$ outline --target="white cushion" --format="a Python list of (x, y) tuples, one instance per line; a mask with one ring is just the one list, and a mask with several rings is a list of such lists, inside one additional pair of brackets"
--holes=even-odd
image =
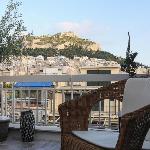
[[(112, 131), (108, 130), (100, 131), (94, 131), (88, 130), (90, 131), (73, 131), (73, 134), (82, 139), (88, 142), (99, 146), (100, 147), (111, 149), (114, 149), (116, 145), (118, 139), (119, 133), (117, 132)], [(144, 141), (143, 147), (145, 150), (149, 150), (150, 145), (150, 141)]]
[[(133, 78), (129, 79), (126, 83), (124, 93), (122, 108), (122, 115), (124, 115), (125, 114), (136, 110), (150, 104), (150, 78)], [(147, 135), (146, 139), (149, 140), (150, 140), (150, 131)]]

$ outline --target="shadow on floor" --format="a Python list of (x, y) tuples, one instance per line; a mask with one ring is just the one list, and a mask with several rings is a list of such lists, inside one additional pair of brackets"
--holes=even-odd
[(60, 133), (54, 133), (46, 131), (36, 131), (34, 135), (34, 141), (32, 142), (22, 142), (21, 137), (19, 130), (15, 130), (10, 129), (9, 132), (7, 140), (3, 142), (0, 142), (0, 150), (60, 150)]

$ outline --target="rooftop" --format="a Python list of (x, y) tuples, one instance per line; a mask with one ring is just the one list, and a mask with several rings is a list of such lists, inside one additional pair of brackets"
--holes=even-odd
[(60, 148), (60, 133), (56, 132), (40, 131), (36, 131), (34, 135), (34, 141), (32, 142), (22, 142), (21, 137), (21, 135), (19, 129), (10, 129), (9, 132), (7, 140), (3, 142), (0, 142), (0, 150), (50, 150), (59, 150)]

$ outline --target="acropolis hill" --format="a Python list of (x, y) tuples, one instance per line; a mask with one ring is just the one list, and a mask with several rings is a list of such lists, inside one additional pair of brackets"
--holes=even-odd
[(101, 49), (99, 45), (96, 43), (87, 39), (81, 38), (76, 35), (72, 32), (64, 32), (62, 33), (58, 33), (54, 35), (48, 35), (36, 36), (30, 35), (26, 36), (25, 41), (26, 47), (29, 48), (34, 48), (32, 49), (39, 48), (46, 48), (63, 49), (69, 47), (71, 45), (75, 45), (83, 47), (85, 49), (89, 50), (96, 51)]

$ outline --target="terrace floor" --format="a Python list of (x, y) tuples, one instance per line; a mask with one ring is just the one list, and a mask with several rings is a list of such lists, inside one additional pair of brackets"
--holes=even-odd
[(0, 142), (0, 150), (60, 150), (60, 144), (61, 146), (60, 137), (60, 133), (55, 132), (57, 133), (46, 131), (36, 131), (34, 137), (34, 141), (32, 142), (22, 142), (19, 130), (15, 129), (10, 129), (9, 132), (7, 140), (3, 142)]

